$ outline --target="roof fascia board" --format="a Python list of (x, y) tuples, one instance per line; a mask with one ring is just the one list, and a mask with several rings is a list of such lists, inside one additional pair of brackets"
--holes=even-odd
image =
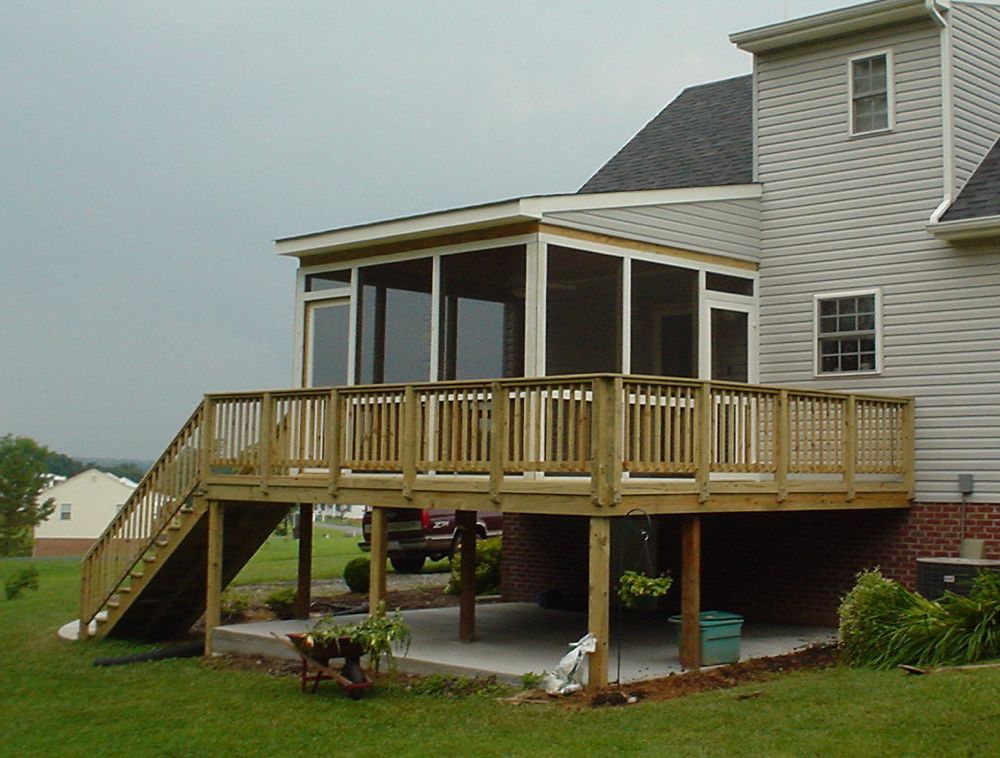
[(581, 210), (598, 210), (608, 208), (754, 198), (760, 197), (761, 187), (757, 184), (673, 189), (528, 197), (389, 220), (276, 240), (277, 254), (299, 256), (321, 253), (358, 245), (420, 238), (424, 236), (486, 228), (542, 219), (545, 214)]
[(731, 34), (729, 40), (742, 50), (753, 53), (761, 53), (865, 30), (880, 26), (921, 18), (931, 18), (936, 9), (947, 9), (947, 4), (938, 0), (877, 0), (872, 2), (769, 25)]
[(982, 238), (1000, 236), (1000, 215), (994, 215), (977, 218), (931, 223), (926, 225), (927, 231), (939, 238), (947, 240), (958, 240)]

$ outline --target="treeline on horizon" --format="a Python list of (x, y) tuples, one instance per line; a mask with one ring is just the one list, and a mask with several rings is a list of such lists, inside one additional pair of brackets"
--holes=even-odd
[(146, 473), (149, 466), (141, 463), (125, 461), (111, 465), (90, 461), (83, 461), (52, 450), (44, 446), (38, 445), (46, 451), (45, 458), (45, 465), (48, 473), (61, 476), (70, 477), (83, 471), (93, 468), (138, 482)]

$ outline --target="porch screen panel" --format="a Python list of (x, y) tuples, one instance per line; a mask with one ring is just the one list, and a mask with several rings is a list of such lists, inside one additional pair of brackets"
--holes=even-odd
[(345, 300), (310, 304), (307, 311), (308, 317), (308, 374), (306, 378), (309, 386), (334, 386), (347, 384), (347, 367), (349, 336), (349, 300)]
[(635, 260), (632, 265), (631, 300), (631, 374), (693, 378), (697, 373), (697, 309), (698, 273), (693, 270)]
[(360, 268), (360, 297), (356, 378), (361, 384), (425, 381), (430, 378), (430, 337), (432, 262), (430, 258)]
[(511, 247), (446, 256), (441, 259), (440, 367), (439, 376), (444, 379), (476, 379), (523, 376), (524, 370), (525, 251), (523, 246)]
[(547, 247), (546, 374), (551, 375), (621, 371), (622, 339), (622, 259), (551, 245)]

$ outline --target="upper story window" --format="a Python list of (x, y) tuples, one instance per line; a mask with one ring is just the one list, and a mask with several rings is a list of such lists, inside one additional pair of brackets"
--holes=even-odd
[(60, 507), (60, 520), (71, 520), (72, 510), (72, 505), (68, 503), (63, 503)]
[(873, 373), (881, 372), (881, 361), (879, 357), (881, 345), (880, 293), (877, 289), (815, 296), (815, 310), (817, 345), (816, 374)]
[(849, 63), (851, 135), (888, 130), (893, 127), (892, 59), (889, 51), (877, 54), (851, 59)]

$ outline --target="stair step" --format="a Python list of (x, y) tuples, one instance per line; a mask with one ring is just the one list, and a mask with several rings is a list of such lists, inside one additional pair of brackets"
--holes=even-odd
[(118, 591), (119, 594), (127, 594), (131, 592), (131, 587), (127, 586), (122, 586), (124, 587), (119, 587), (117, 591)]
[(177, 531), (181, 529), (181, 525), (177, 523), (171, 522), (166, 528), (172, 531)]
[(130, 576), (135, 579), (139, 579), (143, 578), (144, 574), (141, 570), (135, 570), (135, 569), (130, 572)]
[(155, 563), (158, 559), (157, 555), (153, 554), (154, 555), (144, 555), (142, 560), (146, 563)]
[(107, 601), (106, 606), (110, 608), (117, 609), (120, 605), (120, 599), (112, 598)]
[(159, 547), (166, 547), (169, 543), (169, 539), (165, 537), (160, 537), (153, 543)]

